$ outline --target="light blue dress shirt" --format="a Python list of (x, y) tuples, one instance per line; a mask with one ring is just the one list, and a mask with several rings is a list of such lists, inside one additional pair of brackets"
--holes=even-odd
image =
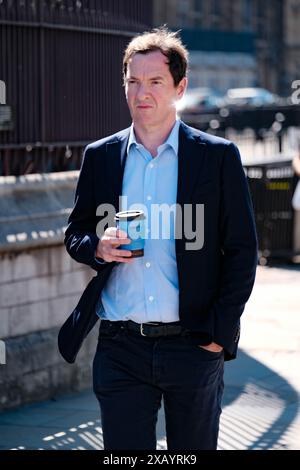
[[(142, 144), (137, 143), (132, 124), (127, 149), (127, 158), (123, 176), (122, 197), (127, 196), (127, 207), (122, 206), (120, 210), (136, 209), (141, 208), (141, 204), (147, 208), (146, 217), (146, 223), (147, 231), (144, 250), (144, 257), (135, 258), (132, 264), (119, 263), (114, 267), (104, 288), (98, 304), (97, 312), (100, 317), (113, 321), (122, 320), (132, 320), (139, 323), (154, 321), (163, 322), (173, 322), (179, 320), (179, 300), (178, 277), (175, 248), (175, 209), (177, 193), (178, 167), (178, 142), (180, 121), (177, 120), (166, 141), (158, 147), (155, 159)], [(165, 229), (168, 224), (164, 223), (157, 224), (151, 213), (152, 204), (166, 204), (173, 207), (168, 220), (170, 224), (170, 237)], [(162, 222), (163, 216), (158, 219)]]

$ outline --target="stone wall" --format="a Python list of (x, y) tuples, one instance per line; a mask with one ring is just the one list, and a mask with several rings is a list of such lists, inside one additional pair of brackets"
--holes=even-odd
[(20, 178), (0, 178), (0, 339), (5, 342), (6, 358), (5, 364), (0, 364), (0, 410), (10, 408), (33, 401), (50, 398), (59, 393), (91, 386), (91, 365), (96, 345), (97, 326), (86, 340), (75, 364), (69, 366), (59, 354), (57, 346), (57, 334), (60, 326), (74, 308), (84, 288), (94, 273), (91, 269), (77, 263), (70, 258), (63, 245), (63, 235), (68, 215), (73, 204), (74, 193), (78, 172), (68, 172), (49, 175), (31, 175)]

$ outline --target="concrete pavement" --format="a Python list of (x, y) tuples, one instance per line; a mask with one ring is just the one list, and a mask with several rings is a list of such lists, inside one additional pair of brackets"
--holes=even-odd
[[(219, 440), (219, 449), (300, 449), (300, 400), (300, 266), (282, 266), (280, 267), (258, 267), (256, 286), (242, 318), (242, 330), (238, 360), (226, 364), (225, 380), (226, 384)], [(103, 449), (102, 435), (98, 404), (91, 391), (86, 391), (27, 406), (0, 414), (0, 449)], [(157, 427), (158, 449), (166, 449), (163, 409), (161, 408)]]

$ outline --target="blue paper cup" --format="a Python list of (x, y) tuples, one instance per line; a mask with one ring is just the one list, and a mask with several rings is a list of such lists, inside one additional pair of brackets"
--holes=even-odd
[(128, 238), (131, 240), (131, 243), (127, 245), (120, 245), (119, 249), (130, 250), (132, 253), (132, 257), (140, 257), (144, 256), (145, 232), (145, 216), (143, 210), (130, 210), (117, 213), (114, 218), (117, 228), (127, 233)]

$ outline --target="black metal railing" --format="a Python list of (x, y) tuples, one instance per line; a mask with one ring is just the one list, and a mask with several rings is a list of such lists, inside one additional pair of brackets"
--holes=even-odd
[[(130, 120), (122, 86), (122, 55), (127, 43), (134, 34), (150, 28), (152, 19), (152, 2), (140, 0), (76, 0), (3, 0), (0, 4), (0, 79), (6, 84), (6, 103), (12, 110), (12, 128), (0, 131), (0, 174), (5, 175), (49, 171), (54, 168), (79, 167), (80, 155), (86, 143), (99, 139), (127, 126)], [(62, 161), (62, 167), (57, 163)]]

